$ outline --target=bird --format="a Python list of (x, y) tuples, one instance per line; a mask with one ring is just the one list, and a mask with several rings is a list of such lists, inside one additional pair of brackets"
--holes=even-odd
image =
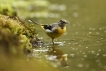
[(59, 37), (64, 33), (66, 32), (66, 24), (68, 24), (68, 22), (64, 19), (59, 20), (57, 23), (47, 24), (42, 24), (38, 23), (33, 20), (29, 20), (29, 21), (34, 23), (40, 26), (45, 32), (52, 40), (53, 46), (54, 44), (54, 39)]

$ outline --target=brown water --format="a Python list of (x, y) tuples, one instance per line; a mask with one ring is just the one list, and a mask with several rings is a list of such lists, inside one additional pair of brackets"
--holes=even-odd
[[(13, 58), (12, 62), (11, 59), (6, 63), (4, 62), (8, 60), (6, 60), (2, 61), (3, 66), (1, 65), (0, 64), (1, 71), (10, 71), (14, 70), (15, 71), (30, 71), (28, 70), (35, 71), (39, 71), (43, 70), (46, 71), (106, 71), (106, 31), (106, 3), (105, 5), (106, 1), (104, 0), (50, 0), (50, 3), (52, 3), (52, 5), (50, 5), (49, 10), (50, 15), (48, 17), (44, 18), (39, 18), (39, 22), (46, 24), (52, 23), (64, 18), (65, 19), (70, 23), (67, 26), (67, 32), (63, 35), (54, 41), (59, 43), (59, 45), (55, 45), (54, 47), (59, 50), (60, 53), (68, 54), (67, 59), (68, 57), (68, 61), (67, 61), (69, 65), (67, 68), (61, 67), (62, 66), (57, 64), (59, 63), (51, 61), (45, 59), (45, 56), (46, 52), (35, 52), (36, 55), (30, 55), (29, 56), (27, 60), (24, 61), (24, 60), (17, 59), (17, 63)], [(44, 32), (41, 28), (37, 28), (39, 36), (37, 37), (41, 37), (43, 41), (48, 45), (43, 48), (39, 48), (42, 50), (45, 50), (49, 48), (47, 47), (52, 47), (51, 43), (50, 45), (51, 40)], [(29, 57), (33, 57), (34, 56), (34, 58), (30, 59)]]

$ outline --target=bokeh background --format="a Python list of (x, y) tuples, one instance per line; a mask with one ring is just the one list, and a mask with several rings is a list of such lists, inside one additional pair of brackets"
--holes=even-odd
[[(106, 71), (106, 27), (106, 0), (8, 0), (10, 1), (4, 0), (0, 0), (0, 13), (2, 14), (9, 15), (12, 17), (16, 16), (20, 18), (20, 20), (21, 20), (29, 24), (31, 23), (27, 21), (30, 19), (32, 19), (40, 23), (45, 24), (49, 24), (57, 22), (61, 19), (66, 19), (69, 23), (67, 26), (67, 32), (62, 36), (58, 38), (54, 41), (61, 43), (59, 44), (54, 47), (60, 50), (66, 54), (68, 54), (68, 62), (69, 66), (66, 68), (59, 66), (57, 66), (56, 62), (52, 63), (52, 62), (47, 60), (42, 56), (46, 53), (39, 53), (41, 57), (39, 58), (33, 57), (35, 58), (29, 59), (28, 57), (22, 58), (24, 59), (16, 58), (5, 59), (5, 57), (3, 56), (1, 56), (0, 65), (0, 70), (3, 71), (36, 71), (40, 70), (49, 71)], [(50, 43), (51, 39), (47, 36), (43, 30), (37, 26), (35, 26), (37, 31), (38, 32), (37, 37), (42, 38), (42, 39), (46, 44)], [(46, 45), (49, 46), (53, 46), (51, 45)], [(4, 12), (3, 10), (4, 8)]]

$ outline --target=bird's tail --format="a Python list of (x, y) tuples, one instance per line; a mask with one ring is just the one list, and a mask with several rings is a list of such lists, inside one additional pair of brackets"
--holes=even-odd
[(38, 25), (41, 25), (39, 23), (33, 20), (28, 20), (28, 21)]
[(38, 25), (44, 30), (44, 26), (41, 24), (33, 20), (28, 20), (28, 21)]

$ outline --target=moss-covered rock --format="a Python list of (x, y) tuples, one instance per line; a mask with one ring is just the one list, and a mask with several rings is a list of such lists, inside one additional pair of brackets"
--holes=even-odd
[[(4, 52), (3, 53), (3, 54), (10, 55), (17, 55), (15, 56), (19, 55), (23, 55), (24, 51), (27, 52), (27, 51), (31, 51), (32, 47), (31, 42), (30, 44), (30, 39), (32, 38), (29, 38), (29, 35), (26, 35), (29, 34), (30, 34), (30, 36), (32, 36), (36, 33), (34, 33), (32, 34), (33, 31), (31, 32), (26, 32), (31, 30), (29, 30), (30, 28), (32, 31), (31, 27), (29, 27), (29, 29), (28, 29), (24, 30), (26, 27), (23, 27), (25, 26), (21, 24), (24, 24), (18, 21), (19, 20), (14, 20), (10, 18), (9, 17), (9, 16), (0, 15), (0, 53)], [(22, 34), (24, 33), (22, 32), (26, 33), (26, 34)], [(33, 27), (35, 27), (34, 25)]]

